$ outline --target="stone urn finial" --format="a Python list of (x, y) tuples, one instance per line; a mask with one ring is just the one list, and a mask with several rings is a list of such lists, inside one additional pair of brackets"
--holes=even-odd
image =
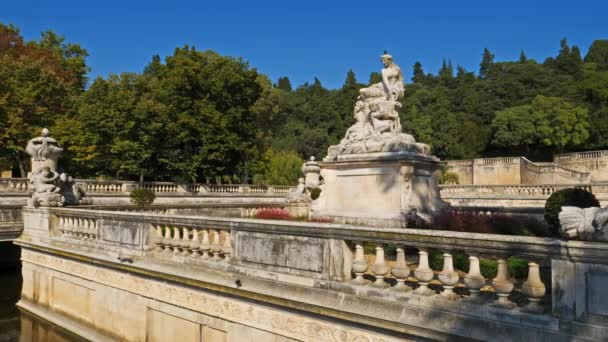
[(304, 175), (306, 188), (310, 190), (319, 187), (321, 182), (320, 177), (320, 172), (321, 168), (318, 162), (315, 161), (315, 157), (311, 156), (309, 160), (302, 165), (302, 172)]

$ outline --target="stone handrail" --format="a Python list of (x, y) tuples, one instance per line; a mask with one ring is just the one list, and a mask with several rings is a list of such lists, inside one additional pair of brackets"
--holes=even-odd
[(559, 154), (555, 155), (554, 159), (556, 162), (564, 160), (573, 159), (594, 159), (608, 157), (608, 150), (600, 150), (598, 151), (577, 152), (571, 153), (567, 153)]
[[(259, 194), (265, 194), (286, 195), (296, 186), (284, 186), (237, 184), (224, 185), (210, 184), (185, 184), (169, 182), (144, 182), (120, 181), (84, 180), (77, 179), (77, 182), (83, 184), (87, 192), (94, 193), (127, 193), (134, 189), (139, 188), (147, 189), (159, 193), (202, 193), (225, 194), (240, 194), (244, 193)], [(6, 192), (27, 193), (29, 188), (29, 181), (25, 178), (0, 178), (0, 192)]]
[(519, 163), (521, 158), (519, 157), (498, 157), (496, 158), (480, 158), (474, 159), (474, 163), (477, 164), (491, 165), (492, 164), (515, 164)]
[(547, 197), (558, 190), (568, 188), (578, 188), (583, 189), (595, 194), (601, 194), (606, 193), (608, 184), (604, 183), (590, 183), (586, 184), (549, 184), (527, 185), (521, 185), (517, 184), (513, 185), (439, 185), (441, 196), (445, 198), (456, 197), (463, 195), (487, 195), (500, 196), (504, 195), (523, 196), (540, 196)]
[[(412, 301), (425, 297), (464, 302), (500, 312), (517, 307), (508, 297), (517, 288), (527, 299), (519, 311), (534, 314), (544, 314), (551, 310), (547, 306), (539, 304), (546, 294), (545, 281), (557, 281), (555, 275), (549, 280), (540, 278), (540, 267), (549, 267), (557, 261), (582, 262), (608, 265), (608, 244), (560, 240), (556, 239), (416, 229), (384, 229), (343, 225), (243, 219), (161, 215), (60, 208), (52, 208), (49, 228), (51, 239), (85, 246), (89, 251), (93, 248), (117, 252), (125, 258), (144, 256), (180, 263), (187, 262), (202, 265), (221, 262), (234, 266), (233, 271), (249, 273), (238, 268), (257, 268), (325, 281), (325, 289), (355, 291), (361, 295), (388, 297), (403, 295), (411, 297)], [(506, 261), (511, 255), (528, 260), (528, 278), (522, 282), (515, 281), (509, 276)], [(485, 279), (479, 269), (479, 257), (498, 259), (498, 275), (493, 279)], [(470, 268), (464, 277), (455, 271), (452, 254), (456, 250), (469, 255)], [(439, 249), (443, 254), (443, 269), (435, 271), (429, 267), (429, 249)], [(498, 300), (481, 300), (480, 291), (487, 291), (487, 285), (498, 295)], [(412, 258), (412, 248), (416, 249), (416, 268), (406, 262), (406, 254)], [(470, 296), (464, 298), (453, 290), (455, 286), (466, 288)], [(438, 293), (429, 287), (429, 283), (440, 284), (443, 290)], [(365, 246), (374, 246), (374, 254), (366, 256)], [(388, 259), (388, 250), (394, 250), (395, 254)]]
[(525, 167), (526, 170), (537, 174), (555, 174), (563, 176), (574, 180), (580, 183), (589, 182), (590, 178), (590, 173), (578, 171), (560, 166), (553, 163), (536, 163), (531, 161), (524, 157), (522, 157), (522, 163)]

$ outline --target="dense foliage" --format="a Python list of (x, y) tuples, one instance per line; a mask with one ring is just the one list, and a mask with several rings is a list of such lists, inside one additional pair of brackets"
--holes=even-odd
[(553, 235), (557, 236), (559, 233), (559, 215), (562, 206), (573, 206), (581, 208), (598, 207), (600, 206), (598, 201), (592, 193), (583, 189), (573, 188), (568, 188), (554, 192), (547, 200), (545, 204), (544, 216), (546, 221), (550, 226)]
[[(379, 80), (379, 73), (372, 73), (367, 83), (359, 83), (353, 71), (348, 71), (342, 88), (329, 90), (318, 79), (295, 88), (287, 77), (280, 77), (275, 84), (241, 59), (219, 55), (212, 51), (200, 51), (188, 46), (179, 47), (163, 60), (155, 55), (141, 73), (123, 73), (95, 79), (87, 86), (86, 50), (51, 32), (45, 32), (38, 41), (25, 41), (15, 27), (0, 24), (0, 165), (10, 164), (24, 176), (28, 170), (27, 156), (23, 152), (26, 141), (47, 125), (55, 137), (67, 147), (68, 155), (62, 165), (73, 175), (84, 177), (212, 182), (261, 182), (294, 185), (297, 175), (296, 164), (312, 155), (322, 158), (331, 144), (337, 143), (354, 120), (352, 110), (359, 88)], [(595, 41), (583, 59), (579, 48), (562, 40), (559, 52), (541, 63), (527, 58), (523, 52), (517, 61), (497, 62), (489, 49), (484, 49), (478, 74), (446, 61), (437, 74), (426, 73), (421, 63), (415, 63), (402, 103), (401, 119), (406, 132), (413, 133), (417, 140), (431, 145), (435, 154), (444, 159), (499, 155), (525, 155), (540, 159), (561, 151), (608, 148), (608, 40)]]

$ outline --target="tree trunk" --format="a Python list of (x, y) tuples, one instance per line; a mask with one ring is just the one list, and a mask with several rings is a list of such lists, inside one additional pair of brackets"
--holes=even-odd
[(22, 160), (17, 154), (15, 157), (15, 158), (18, 164), (21, 178), (27, 178), (27, 173), (28, 169), (27, 165), (27, 161)]

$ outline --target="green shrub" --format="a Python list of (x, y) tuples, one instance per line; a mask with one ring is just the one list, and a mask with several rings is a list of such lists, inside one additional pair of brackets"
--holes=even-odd
[(459, 178), (457, 174), (453, 172), (448, 171), (444, 171), (441, 175), (439, 179), (439, 183), (442, 184), (459, 184)]
[(558, 216), (562, 206), (573, 206), (581, 208), (599, 207), (599, 203), (593, 194), (585, 190), (576, 188), (567, 188), (555, 192), (546, 200), (544, 215), (546, 222), (550, 225), (551, 233), (555, 236), (559, 236), (559, 218)]
[(133, 204), (138, 206), (142, 208), (153, 203), (155, 199), (155, 194), (153, 191), (145, 189), (135, 189), (131, 191), (130, 196), (130, 200)]

